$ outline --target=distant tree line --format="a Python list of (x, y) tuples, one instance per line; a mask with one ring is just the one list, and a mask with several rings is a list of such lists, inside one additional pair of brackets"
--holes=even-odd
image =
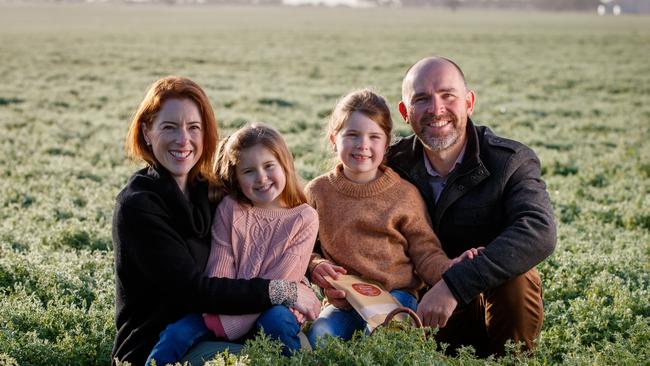
[(484, 8), (488, 7), (497, 8), (537, 9), (552, 10), (592, 10), (596, 8), (601, 0), (401, 0), (400, 3), (404, 6), (427, 6), (446, 7), (454, 10), (463, 7), (477, 7)]
[[(485, 8), (531, 10), (538, 9), (550, 11), (595, 11), (602, 0), (356, 0), (362, 3), (379, 7), (442, 7), (454, 10), (461, 8)], [(284, 0), (0, 0), (0, 3), (4, 1), (10, 1), (34, 3), (43, 2), (101, 2), (124, 3), (139, 3), (180, 4), (219, 4), (242, 5), (282, 5)], [(620, 4), (626, 12), (639, 13), (650, 13), (650, 0), (611, 0), (611, 4)], [(304, 0), (303, 5), (317, 5), (325, 1), (313, 0)]]
[(537, 8), (545, 9), (550, 10), (591, 10), (595, 9), (600, 4), (600, 0), (534, 0), (533, 2)]

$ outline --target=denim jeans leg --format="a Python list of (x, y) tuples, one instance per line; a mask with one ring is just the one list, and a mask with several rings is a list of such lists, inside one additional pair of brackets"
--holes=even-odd
[(417, 301), (414, 295), (408, 292), (403, 290), (396, 289), (389, 292), (402, 306), (407, 307), (414, 311), (418, 310), (417, 309)]
[(205, 325), (201, 314), (195, 313), (187, 316), (169, 325), (161, 332), (159, 340), (152, 350), (146, 362), (146, 366), (151, 366), (151, 360), (155, 359), (157, 365), (163, 365), (179, 361), (192, 346), (206, 337), (210, 336), (211, 332)]
[(256, 322), (257, 328), (262, 328), (264, 332), (274, 339), (278, 339), (283, 342), (283, 354), (288, 356), (295, 351), (301, 348), (300, 340), (298, 334), (300, 331), (300, 327), (294, 315), (286, 306), (280, 305), (275, 305), (260, 315)]
[(332, 305), (328, 305), (321, 313), (319, 317), (314, 321), (307, 335), (309, 341), (313, 348), (323, 346), (321, 340), (327, 335), (340, 338), (344, 340), (350, 340), (355, 330), (364, 330), (366, 323), (355, 310), (344, 310), (336, 308)]

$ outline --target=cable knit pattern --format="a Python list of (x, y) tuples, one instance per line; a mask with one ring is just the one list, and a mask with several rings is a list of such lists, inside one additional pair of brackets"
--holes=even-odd
[(319, 254), (313, 254), (309, 267), (310, 271), (323, 260), (328, 260), (347, 269), (349, 273), (358, 275), (365, 279), (378, 282), (388, 290), (403, 289), (415, 294), (423, 284), (416, 272), (430, 285), (439, 281), (443, 272), (449, 267), (450, 261), (442, 250), (440, 242), (431, 228), (425, 205), (416, 187), (402, 179), (390, 168), (382, 166), (380, 177), (366, 184), (353, 183), (345, 177), (340, 163), (336, 168), (325, 175), (316, 178), (307, 185), (306, 192), (310, 204), (317, 210), (320, 223), (319, 236), (321, 252), (325, 259)]
[[(305, 274), (318, 230), (318, 219), (316, 211), (307, 204), (287, 209), (267, 209), (240, 204), (228, 196), (218, 205), (212, 229), (212, 246), (205, 273), (212, 277), (225, 277), (243, 279), (258, 277), (269, 279), (281, 279), (299, 282)], [(225, 315), (207, 315), (203, 317), (219, 316), (228, 340), (233, 340), (242, 336), (250, 330), (259, 314), (250, 314), (237, 316)]]

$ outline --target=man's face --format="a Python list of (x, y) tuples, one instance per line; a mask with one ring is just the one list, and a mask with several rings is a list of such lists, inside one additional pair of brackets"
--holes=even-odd
[(456, 68), (446, 60), (434, 60), (415, 65), (406, 77), (403, 88), (402, 101), (399, 106), (400, 113), (419, 139), (429, 150), (438, 152), (446, 150), (465, 141), (467, 119), (473, 111), (475, 97), (473, 91), (467, 90), (462, 77)]

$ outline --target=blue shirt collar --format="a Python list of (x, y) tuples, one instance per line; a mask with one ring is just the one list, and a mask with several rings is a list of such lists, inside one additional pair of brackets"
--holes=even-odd
[[(433, 167), (430, 162), (427, 155), (426, 154), (426, 147), (424, 147), (423, 150), (424, 165), (428, 174), (433, 177), (442, 177)], [(466, 141), (451, 170), (450, 169), (450, 173), (457, 167), (462, 163), (465, 154), (467, 143)]]

